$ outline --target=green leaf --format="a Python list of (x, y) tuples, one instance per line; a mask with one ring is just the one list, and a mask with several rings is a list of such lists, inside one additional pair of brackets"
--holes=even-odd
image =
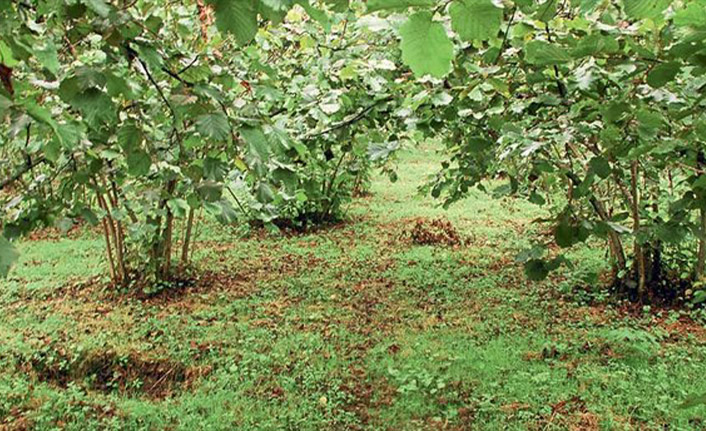
[(569, 54), (566, 50), (544, 41), (535, 40), (528, 43), (525, 47), (525, 58), (528, 63), (539, 66), (556, 65), (566, 63), (572, 60)]
[(70, 123), (62, 123), (58, 128), (58, 133), (55, 134), (60, 144), (65, 148), (69, 150), (74, 150), (81, 140), (83, 135), (83, 131), (79, 123), (72, 122)]
[(189, 206), (186, 200), (177, 198), (166, 201), (168, 206), (174, 215), (178, 218), (183, 218), (188, 214)]
[(35, 102), (26, 101), (24, 105), (28, 115), (37, 121), (45, 124), (52, 128), (55, 133), (58, 133), (58, 126), (52, 117), (51, 113), (46, 109), (34, 103)]
[(127, 123), (120, 128), (117, 133), (117, 140), (119, 145), (126, 151), (130, 151), (136, 148), (139, 148), (141, 144), (143, 139), (143, 135), (141, 130), (133, 123)]
[(647, 109), (641, 109), (636, 114), (636, 118), (638, 122), (637, 130), (640, 137), (644, 139), (650, 139), (656, 136), (665, 124), (665, 118), (657, 111), (651, 111)]
[(196, 130), (203, 136), (210, 138), (216, 141), (227, 141), (230, 136), (230, 126), (227, 117), (222, 113), (218, 112), (198, 116), (195, 121)]
[(289, 9), (292, 5), (292, 1), (288, 0), (261, 0), (261, 4), (272, 10), (277, 11), (285, 11)]
[(325, 2), (330, 5), (332, 10), (339, 13), (344, 12), (348, 9), (349, 5), (349, 0), (326, 0)]
[(581, 12), (585, 14), (593, 12), (602, 2), (602, 0), (578, 0), (579, 5)]
[(618, 121), (631, 109), (631, 105), (627, 103), (623, 102), (613, 102), (604, 107), (601, 111), (604, 121), (608, 123), (614, 123)]
[(699, 175), (692, 184), (692, 189), (699, 189), (706, 190), (706, 175)]
[(546, 204), (546, 200), (540, 194), (535, 191), (533, 191), (528, 198), (529, 202), (539, 206), (542, 206)]
[(239, 44), (244, 45), (252, 41), (256, 34), (258, 29), (257, 14), (257, 3), (253, 0), (212, 0), (210, 3), (212, 4), (216, 18), (216, 25), (220, 31), (233, 34)]
[(267, 203), (271, 202), (275, 199), (275, 195), (273, 190), (268, 184), (264, 182), (260, 182), (256, 187), (255, 196), (258, 201), (262, 203)]
[(94, 12), (98, 15), (104, 18), (107, 17), (110, 12), (110, 5), (104, 0), (82, 0), (82, 2), (86, 7)]
[(673, 80), (681, 70), (681, 64), (674, 62), (669, 63), (664, 63), (658, 65), (651, 70), (647, 76), (647, 83), (654, 88), (660, 88)]
[(43, 47), (34, 51), (37, 59), (51, 74), (56, 75), (60, 67), (57, 50), (55, 45), (50, 39)]
[(128, 81), (122, 77), (110, 72), (105, 74), (106, 82), (106, 89), (109, 95), (113, 97), (121, 96), (128, 100), (132, 100), (135, 98), (135, 94)]
[(283, 167), (279, 167), (272, 172), (272, 178), (283, 185), (288, 191), (293, 192), (296, 188), (299, 182), (295, 170)]
[(624, 10), (629, 17), (635, 19), (654, 19), (660, 17), (664, 11), (670, 4), (672, 0), (623, 0)]
[(442, 24), (437, 22), (432, 22), (432, 13), (424, 11), (416, 13), (410, 17), (400, 29), (402, 57), (404, 63), (410, 66), (415, 75), (421, 76), (428, 74), (440, 79), (451, 71), (454, 54), (453, 45), (449, 39)]
[(549, 274), (549, 269), (544, 261), (540, 259), (531, 259), (524, 264), (524, 268), (527, 278), (533, 281), (541, 281), (547, 278)]
[(606, 159), (600, 156), (596, 156), (591, 159), (589, 163), (590, 171), (595, 174), (600, 178), (604, 179), (611, 175), (612, 171), (610, 164)]
[[(693, 294), (692, 303), (696, 304), (700, 304), (706, 302), (706, 291), (704, 290), (698, 290)], [(706, 393), (703, 400), (699, 401), (700, 404), (706, 404)]]
[(151, 164), (151, 158), (149, 154), (145, 150), (138, 148), (134, 149), (131, 149), (127, 154), (128, 173), (133, 176), (137, 177), (147, 175), (149, 172)]
[(703, 140), (701, 141), (706, 141), (706, 119), (703, 119), (696, 122), (695, 122), (694, 126), (694, 130), (698, 139)]
[(228, 166), (224, 162), (217, 158), (213, 157), (206, 157), (203, 162), (203, 177), (209, 180), (218, 182), (224, 179), (228, 172)]
[(266, 160), (269, 154), (269, 144), (267, 138), (261, 128), (247, 126), (240, 129), (240, 134), (248, 145), (248, 154), (261, 161)]
[(477, 137), (471, 137), (468, 139), (468, 143), (467, 147), (470, 152), (475, 153), (479, 153), (491, 148), (493, 146), (493, 142), (485, 138), (476, 136)]
[(221, 208), (221, 213), (216, 216), (218, 221), (223, 224), (232, 224), (238, 222), (238, 217), (237, 213), (235, 209), (230, 202), (222, 200), (219, 204)]
[(4, 116), (7, 111), (11, 108), (13, 107), (13, 103), (11, 99), (0, 93), (0, 116)]
[(4, 42), (0, 40), (0, 63), (1, 63), (8, 67), (14, 67), (18, 64), (18, 60), (14, 56), (10, 47)]
[(237, 213), (233, 207), (228, 201), (224, 200), (219, 200), (221, 201), (211, 203), (207, 203), (204, 207), (207, 211), (214, 215), (219, 222), (223, 224), (231, 224), (237, 222)]
[(206, 202), (214, 202), (220, 199), (222, 195), (223, 186), (217, 182), (211, 181), (202, 181), (197, 187), (197, 192), (202, 199)]
[(0, 236), (0, 278), (6, 278), (12, 265), (18, 260), (19, 254), (11, 243), (4, 236)]
[(624, 226), (614, 222), (608, 221), (606, 221), (605, 224), (608, 228), (619, 234), (628, 234), (632, 233), (632, 230)]
[(412, 7), (429, 7), (434, 5), (434, 0), (369, 0), (367, 3), (367, 12), (370, 13), (382, 10), (403, 10)]
[(68, 103), (72, 103), (72, 100), (84, 91), (90, 89), (101, 89), (106, 83), (106, 76), (100, 71), (90, 67), (82, 66), (75, 70), (73, 74), (62, 81), (59, 90), (59, 94), (62, 99)]
[(676, 25), (682, 27), (697, 27), (706, 26), (706, 0), (696, 0), (698, 1), (693, 1), (685, 8), (677, 12), (673, 18)]
[(95, 128), (98, 129), (115, 122), (117, 115), (114, 104), (109, 96), (102, 91), (95, 88), (91, 88), (83, 92), (75, 95), (69, 102), (72, 106), (80, 111), (83, 116), (84, 120)]
[(328, 15), (324, 11), (320, 10), (312, 5), (308, 0), (297, 0), (297, 4), (301, 5), (309, 16), (320, 24), (328, 32), (331, 27)]
[(488, 40), (496, 37), (500, 29), (503, 17), (503, 10), (495, 6), (491, 0), (456, 0), (451, 5), (449, 9), (453, 30), (458, 34), (460, 38), (467, 41), (480, 40)]
[(534, 18), (542, 22), (547, 23), (553, 19), (557, 12), (557, 9), (559, 5), (559, 0), (547, 0), (542, 3), (536, 5), (536, 12)]
[(555, 241), (558, 246), (562, 248), (566, 248), (570, 247), (575, 244), (578, 240), (578, 235), (577, 228), (569, 223), (569, 219), (564, 218), (560, 222), (555, 228), (554, 233)]
[(576, 48), (572, 51), (572, 55), (578, 58), (587, 56), (591, 56), (603, 53), (613, 53), (619, 51), (619, 42), (613, 37), (605, 36), (598, 33), (594, 33), (583, 38), (581, 38)]

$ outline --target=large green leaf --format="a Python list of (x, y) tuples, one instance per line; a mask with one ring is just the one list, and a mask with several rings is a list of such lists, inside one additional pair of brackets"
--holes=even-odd
[(573, 57), (578, 57), (591, 56), (604, 53), (613, 53), (619, 51), (619, 42), (613, 37), (603, 35), (599, 33), (595, 33), (581, 38), (576, 47), (572, 52)]
[(1, 63), (8, 67), (15, 67), (18, 63), (18, 61), (13, 54), (12, 49), (6, 44), (0, 40), (0, 63)]
[(629, 17), (636, 19), (654, 19), (660, 17), (664, 11), (670, 4), (672, 0), (623, 0), (624, 10)]
[(141, 130), (133, 123), (127, 123), (120, 128), (117, 133), (117, 137), (118, 143), (125, 151), (129, 151), (140, 146), (143, 140), (143, 134)]
[(318, 22), (327, 32), (331, 30), (331, 26), (328, 14), (313, 5), (307, 0), (297, 0), (297, 4), (301, 6), (311, 18)]
[(52, 117), (51, 113), (46, 109), (27, 99), (24, 104), (26, 110), (28, 115), (37, 121), (45, 124), (49, 126), (54, 132), (58, 134), (58, 125)]
[(127, 155), (128, 173), (133, 176), (138, 177), (143, 176), (148, 174), (150, 169), (151, 163), (151, 158), (149, 154), (144, 150), (140, 148), (135, 148), (128, 151)]
[(257, 13), (257, 3), (253, 0), (213, 0), (211, 1), (216, 17), (216, 24), (219, 30), (233, 34), (239, 44), (243, 45), (251, 42), (258, 30)]
[(647, 77), (647, 82), (651, 87), (656, 88), (664, 86), (675, 78), (681, 69), (681, 64), (674, 62), (669, 63), (665, 63), (655, 66), (650, 72)]
[(0, 278), (5, 278), (9, 274), (9, 270), (19, 257), (18, 253), (14, 247), (4, 236), (0, 236)]
[(646, 140), (654, 138), (664, 126), (665, 122), (664, 116), (659, 111), (646, 109), (642, 109), (636, 112), (637, 126), (637, 132), (640, 137)]
[(503, 15), (503, 10), (495, 6), (491, 0), (456, 0), (451, 5), (449, 9), (453, 30), (457, 33), (461, 39), (469, 41), (478, 40), (487, 40), (496, 37), (501, 26)]
[(589, 162), (590, 172), (604, 179), (611, 175), (612, 169), (610, 164), (604, 157), (600, 156), (594, 156)]
[(433, 6), (434, 2), (433, 0), (369, 0), (367, 3), (367, 12), (370, 13), (382, 10), (402, 10), (411, 7), (426, 7)]
[(687, 7), (677, 12), (673, 18), (676, 25), (682, 27), (699, 27), (706, 26), (706, 0), (694, 0)]
[(35, 49), (34, 53), (41, 64), (50, 72), (54, 75), (56, 75), (60, 67), (56, 45), (50, 40), (45, 43), (41, 48)]
[(442, 24), (437, 22), (432, 22), (432, 13), (424, 11), (410, 16), (407, 21), (400, 29), (402, 57), (404, 63), (408, 65), (417, 76), (422, 76), (428, 74), (438, 78), (443, 77), (451, 71), (454, 54), (453, 45), (449, 39)]
[[(260, 4), (274, 11), (287, 11), (293, 4), (292, 0), (260, 0)], [(347, 5), (347, 0), (345, 0), (345, 1)], [(328, 1), (331, 2), (333, 1)]]
[(102, 17), (107, 17), (110, 12), (110, 5), (104, 0), (83, 0), (82, 2), (86, 7)]
[(195, 119), (195, 124), (196, 130), (202, 135), (217, 141), (227, 141), (230, 135), (230, 128), (228, 118), (222, 113), (218, 112), (216, 113), (212, 113), (201, 115)]
[(248, 126), (240, 128), (240, 134), (248, 145), (248, 154), (262, 161), (266, 160), (269, 154), (269, 144), (266, 136), (261, 128)]
[(554, 234), (555, 242), (559, 247), (564, 248), (570, 247), (575, 244), (578, 240), (578, 232), (576, 227), (571, 224), (569, 220), (564, 218), (559, 223), (556, 227), (555, 225)]
[(547, 42), (535, 40), (528, 43), (525, 48), (525, 58), (528, 63), (540, 66), (555, 65), (562, 64), (570, 61), (572, 59), (566, 50)]
[(223, 186), (219, 183), (212, 181), (204, 181), (198, 185), (196, 189), (200, 197), (206, 202), (214, 202), (221, 198)]
[(116, 121), (117, 113), (111, 98), (104, 92), (95, 88), (89, 88), (89, 89), (74, 96), (69, 102), (72, 106), (80, 111), (85, 121), (97, 129), (105, 126)]
[(544, 261), (540, 259), (531, 259), (524, 264), (525, 274), (529, 280), (536, 281), (541, 281), (547, 278), (550, 271)]
[(326, 0), (325, 3), (329, 4), (331, 8), (334, 12), (344, 12), (348, 9), (349, 5), (349, 0)]

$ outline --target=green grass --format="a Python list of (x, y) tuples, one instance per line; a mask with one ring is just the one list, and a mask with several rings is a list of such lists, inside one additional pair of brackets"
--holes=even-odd
[[(526, 233), (542, 210), (523, 201), (493, 200), (478, 191), (445, 212), (434, 201), (417, 195), (417, 187), (437, 168), (440, 159), (430, 147), (403, 153), (399, 166), (400, 181), (392, 183), (381, 177), (374, 179), (371, 197), (357, 200), (349, 209), (350, 223), (302, 236), (241, 238), (235, 229), (208, 224), (199, 228), (197, 266), (218, 275), (182, 292), (143, 301), (97, 289), (104, 267), (101, 241), (87, 233), (76, 239), (29, 241), (21, 245), (21, 261), (0, 290), (0, 430), (108, 430), (440, 430), (697, 430), (705, 428), (704, 407), (677, 408), (689, 395), (706, 393), (706, 329), (683, 312), (669, 311), (627, 313), (625, 305), (596, 302), (594, 296), (575, 293), (573, 288), (602, 267), (602, 251), (596, 247), (575, 250), (579, 265), (544, 283), (527, 282), (513, 256), (529, 243)], [(448, 218), (468, 242), (459, 247), (413, 245), (406, 233), (418, 218)]]

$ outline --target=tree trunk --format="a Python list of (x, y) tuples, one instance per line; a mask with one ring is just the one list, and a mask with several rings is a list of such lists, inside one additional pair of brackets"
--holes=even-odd
[(640, 203), (638, 191), (638, 162), (633, 160), (631, 167), (631, 196), (633, 224), (633, 232), (635, 236), (634, 243), (634, 257), (636, 273), (638, 278), (638, 283), (637, 292), (640, 300), (644, 300), (646, 292), (646, 262), (643, 248), (640, 243), (638, 237), (641, 221), (639, 207)]
[[(112, 232), (108, 224), (108, 215), (102, 218), (102, 223), (104, 234), (106, 246), (106, 252), (107, 258), (109, 265), (110, 276), (113, 283), (117, 285), (120, 281), (120, 278), (117, 272), (112, 248), (111, 233)], [(96, 190), (97, 198), (99, 206), (107, 213), (107, 208), (105, 207), (105, 203), (98, 190)]]
[(698, 280), (704, 277), (706, 268), (706, 209), (700, 209), (700, 232), (701, 236), (699, 240), (699, 245), (697, 257), (696, 272), (696, 276)]
[[(616, 280), (617, 282), (617, 273), (624, 270), (626, 267), (626, 259), (622, 242), (618, 233), (611, 229), (608, 230), (608, 242), (610, 251), (615, 261), (614, 269)], [(590, 195), (589, 200), (591, 205), (601, 221), (606, 222), (610, 220), (610, 217), (603, 204), (595, 195)], [(576, 185), (580, 184), (580, 180), (570, 171), (567, 176), (575, 186)], [(569, 188), (573, 188), (570, 183)]]
[[(700, 279), (704, 277), (706, 269), (706, 208), (701, 208), (699, 213), (700, 219), (700, 232), (699, 245), (697, 255), (697, 260), (695, 270), (696, 279)], [(697, 165), (701, 170), (706, 166), (706, 157), (703, 151), (699, 151), (697, 158)], [(702, 170), (701, 175), (706, 175)]]
[[(614, 269), (616, 280), (617, 278), (617, 273), (624, 270), (626, 266), (626, 258), (622, 242), (618, 233), (611, 229), (608, 230), (608, 241), (610, 250), (615, 262)], [(601, 220), (605, 222), (609, 220), (609, 217), (602, 203), (594, 197), (591, 200), (591, 204)]]
[(166, 280), (169, 276), (171, 269), (172, 240), (173, 234), (173, 214), (170, 209), (167, 209), (167, 213), (166, 224), (162, 241), (164, 246), (162, 259), (163, 261), (160, 273), (161, 273), (161, 279)]
[(104, 217), (102, 222), (105, 240), (107, 258), (109, 265), (110, 276), (112, 281), (117, 284), (118, 282), (115, 266), (112, 249), (109, 230), (107, 225), (107, 221)]
[(182, 246), (181, 261), (180, 263), (181, 267), (186, 267), (189, 262), (189, 251), (192, 233), (195, 209), (191, 208), (189, 210), (186, 228), (184, 237), (184, 241)]
[[(122, 223), (118, 220), (115, 220), (116, 230), (116, 235), (115, 239), (117, 264), (122, 275), (122, 282), (126, 283), (128, 279), (128, 273), (125, 258), (124, 229), (123, 231)], [(111, 195), (110, 191), (106, 191), (109, 200), (113, 209), (118, 209), (118, 197), (115, 184), (112, 182), (113, 194)]]

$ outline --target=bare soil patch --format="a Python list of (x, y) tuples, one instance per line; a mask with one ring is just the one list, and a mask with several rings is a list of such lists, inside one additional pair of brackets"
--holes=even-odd
[(464, 245), (468, 242), (468, 239), (463, 237), (457, 230), (451, 222), (443, 218), (432, 219), (422, 218), (412, 219), (412, 227), (405, 230), (404, 237), (408, 238), (414, 245), (438, 245), (450, 247), (456, 247)]
[(192, 386), (195, 381), (211, 372), (211, 367), (187, 366), (180, 362), (165, 358), (150, 358), (138, 352), (133, 352), (125, 356), (119, 355), (111, 351), (92, 352), (78, 357), (73, 357), (60, 348), (50, 355), (44, 353), (33, 356), (19, 366), (22, 371), (34, 376), (40, 381), (63, 388), (73, 381), (87, 389), (106, 393), (115, 392), (132, 396), (141, 396), (157, 400), (167, 398)]

